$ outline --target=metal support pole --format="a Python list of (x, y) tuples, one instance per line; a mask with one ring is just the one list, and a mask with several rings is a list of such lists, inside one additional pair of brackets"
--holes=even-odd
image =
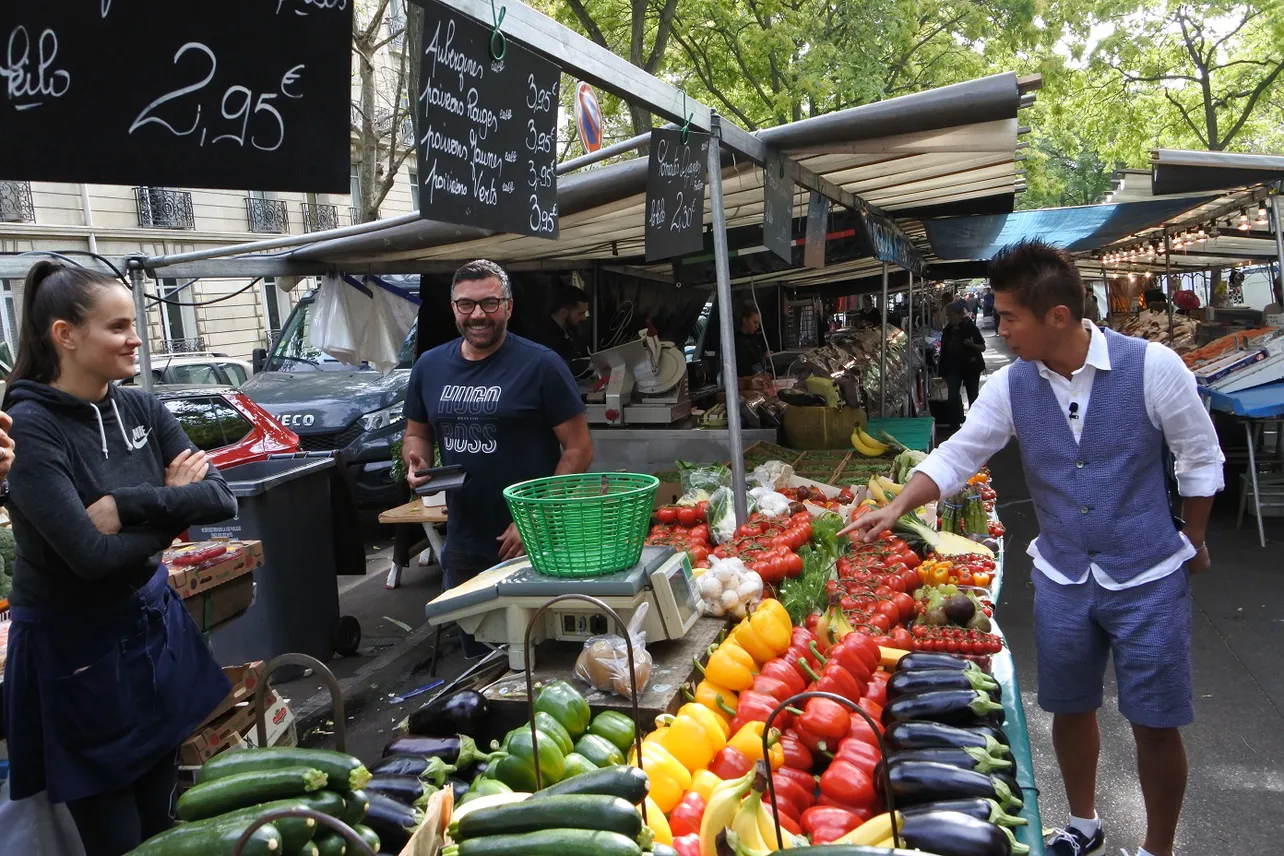
[(879, 415), (881, 419), (886, 417), (887, 358), (887, 331), (888, 269), (887, 263), (882, 262), (881, 317), (882, 327), (880, 345), (880, 398)]
[(152, 393), (153, 383), (150, 349), (148, 315), (145, 300), (145, 280), (141, 259), (130, 259), (129, 264), (129, 274), (135, 307), (137, 331), (141, 342), (138, 352), (141, 385), (145, 392)]
[(1172, 250), (1171, 241), (1171, 236), (1166, 232), (1164, 236), (1165, 248), (1165, 287), (1164, 291), (1168, 298), (1167, 303), (1167, 312), (1169, 324), (1169, 334), (1171, 340), (1171, 335), (1174, 324), (1174, 313), (1172, 287), (1171, 272), (1171, 254)]
[(909, 270), (909, 285), (907, 299), (908, 326), (907, 330), (908, 340), (907, 364), (908, 386), (909, 391), (906, 416), (912, 417), (914, 413), (914, 397), (916, 373), (917, 350), (914, 340), (914, 277), (913, 272)]
[(713, 234), (723, 376), (728, 423), (734, 505), (738, 526), (747, 522), (747, 492), (735, 347), (735, 322), (732, 300), (720, 153), (721, 137), (719, 117), (715, 114), (712, 119), (711, 137), (708, 154), (708, 181), (713, 224)]
[[(1273, 227), (1274, 237), (1276, 242), (1279, 276), (1284, 281), (1284, 231), (1280, 228), (1284, 213), (1284, 197), (1277, 193), (1271, 197), (1272, 201), (1272, 211), (1274, 220)], [(1276, 302), (1277, 298), (1274, 281), (1271, 281), (1271, 303)]]

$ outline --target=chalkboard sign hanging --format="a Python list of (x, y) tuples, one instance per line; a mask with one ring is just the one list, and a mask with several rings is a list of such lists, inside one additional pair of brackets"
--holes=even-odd
[(494, 42), (502, 58), (496, 59), (491, 50), (493, 29), (435, 2), (424, 3), (420, 91), (417, 101), (420, 116), (418, 164), (420, 215), (431, 220), (554, 239), (559, 235), (556, 171), (556, 120), (559, 107), (559, 68), (510, 40)]
[(646, 198), (645, 253), (648, 262), (676, 257), (704, 250), (703, 213), (710, 135), (692, 131), (684, 132), (677, 129), (656, 129), (651, 131)]
[(764, 169), (764, 206), (763, 245), (786, 262), (792, 262), (792, 235), (794, 184), (783, 152), (769, 151)]
[(0, 179), (345, 193), (349, 192), (352, 4), (349, 0), (288, 0), (191, 3), (168, 0), (5, 0), (0, 11)]

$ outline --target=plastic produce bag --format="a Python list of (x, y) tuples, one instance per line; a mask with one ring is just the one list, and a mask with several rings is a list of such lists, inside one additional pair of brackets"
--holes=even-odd
[(44, 792), (20, 801), (10, 800), (8, 782), (0, 784), (0, 853), (30, 856), (85, 856), (85, 850), (68, 808), (63, 804), (51, 804)]
[(314, 320), (308, 332), (308, 343), (347, 365), (359, 365), (362, 361), (359, 354), (373, 305), (371, 298), (336, 275), (328, 275), (323, 279), (317, 302)]
[[(616, 635), (594, 636), (587, 640), (577, 660), (575, 667), (575, 676), (602, 692), (611, 692), (625, 698), (631, 698), (633, 686), (629, 680), (628, 647), (623, 636)], [(641, 629), (650, 606), (649, 602), (644, 602), (635, 612), (626, 629), (633, 646), (635, 684), (639, 695), (644, 691), (649, 681), (652, 667), (652, 657), (645, 647), (647, 635)]]
[[(719, 487), (711, 496), (709, 500), (708, 520), (711, 534), (716, 542), (720, 544), (728, 542), (734, 537), (737, 526), (735, 514), (734, 497), (732, 489), (728, 487)], [(756, 510), (756, 502), (751, 494), (747, 499), (747, 512), (751, 513)]]
[(730, 485), (731, 475), (729, 468), (720, 464), (706, 465), (692, 464), (684, 461), (678, 460), (675, 465), (680, 475), (684, 496), (690, 496), (700, 491), (710, 497), (719, 489)]
[(789, 515), (789, 509), (791, 502), (787, 497), (767, 487), (759, 487), (751, 489), (748, 496), (754, 501), (757, 510), (767, 518), (776, 518)]
[(382, 373), (388, 373), (400, 364), (401, 350), (411, 327), (417, 318), (419, 306), (406, 296), (376, 284), (370, 284), (373, 296), (369, 314), (361, 341), (361, 358)]
[(741, 618), (746, 615), (748, 606), (760, 601), (763, 590), (763, 581), (757, 573), (751, 570), (738, 558), (719, 559), (713, 556), (710, 560), (710, 567), (696, 581), (697, 590), (700, 596), (700, 608), (703, 613), (715, 617), (731, 616)]
[(792, 466), (781, 461), (772, 460), (755, 468), (746, 480), (753, 487), (767, 488), (774, 491), (789, 486), (789, 482), (795, 473)]

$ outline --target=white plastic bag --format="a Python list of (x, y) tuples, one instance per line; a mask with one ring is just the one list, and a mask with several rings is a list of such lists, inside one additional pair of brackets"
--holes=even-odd
[(396, 368), (400, 361), (400, 352), (411, 327), (418, 315), (418, 306), (410, 300), (375, 283), (366, 283), (372, 292), (373, 297), (365, 328), (361, 339), (360, 358), (385, 374)]
[(20, 801), (11, 800), (7, 781), (0, 785), (0, 853), (30, 856), (85, 856), (85, 850), (74, 822), (65, 804), (50, 804), (45, 791)]
[(759, 512), (768, 518), (776, 518), (789, 515), (790, 499), (768, 487), (758, 487), (753, 489), (748, 493), (754, 501)]
[(702, 612), (713, 617), (731, 616), (741, 618), (747, 613), (748, 606), (759, 601), (762, 595), (763, 582), (759, 574), (749, 569), (740, 558), (719, 559), (711, 556), (710, 566), (696, 581)]
[[(602, 692), (612, 692), (625, 698), (631, 698), (634, 684), (629, 681), (628, 647), (624, 637), (612, 634), (592, 637), (587, 640), (576, 662), (575, 676)], [(646, 633), (641, 629), (650, 606), (650, 602), (643, 602), (635, 612), (626, 629), (633, 646), (635, 685), (640, 696), (649, 682), (652, 666), (652, 657), (645, 647)]]
[(309, 329), (308, 340), (311, 345), (348, 365), (358, 365), (362, 362), (360, 355), (363, 339), (374, 303), (372, 299), (337, 275), (331, 274), (324, 277), (317, 301), (316, 316)]
[(794, 474), (792, 466), (777, 460), (772, 460), (754, 469), (746, 480), (753, 486), (776, 490), (789, 486), (789, 482)]

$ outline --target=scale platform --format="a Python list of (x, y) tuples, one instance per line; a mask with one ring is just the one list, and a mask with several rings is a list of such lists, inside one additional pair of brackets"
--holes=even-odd
[[(526, 668), (525, 632), (535, 613), (554, 597), (576, 592), (600, 599), (617, 611), (626, 624), (643, 603), (650, 603), (642, 628), (650, 641), (682, 638), (699, 617), (695, 607), (697, 597), (688, 557), (668, 547), (644, 547), (640, 562), (630, 569), (603, 576), (584, 579), (564, 579), (540, 574), (525, 557), (499, 564), (462, 585), (444, 592), (424, 607), (430, 625), (454, 622), (483, 642), (508, 645), (510, 666), (515, 669)], [(531, 636), (532, 646), (549, 639), (581, 643), (592, 636), (622, 632), (607, 615), (586, 601), (564, 601), (543, 614), (542, 627), (536, 627)]]

